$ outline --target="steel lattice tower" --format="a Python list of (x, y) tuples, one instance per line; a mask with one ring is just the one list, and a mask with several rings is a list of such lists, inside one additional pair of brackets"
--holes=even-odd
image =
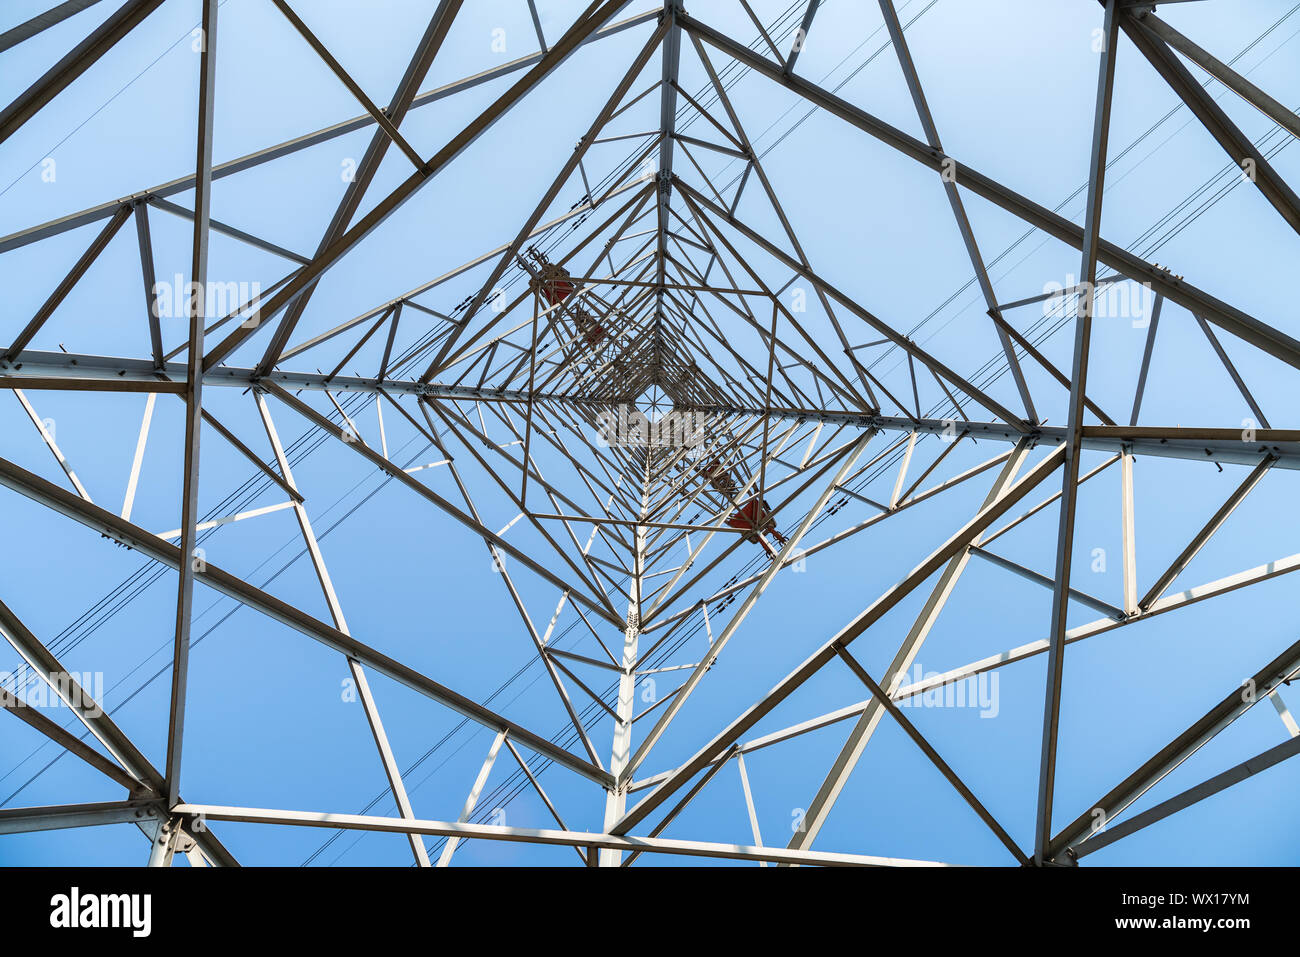
[[(403, 835), (418, 866), (446, 865), (465, 838), (573, 848), (584, 865), (626, 866), (646, 854), (789, 864), (921, 865), (935, 863), (817, 840), (879, 729), (900, 732), (994, 840), (1004, 864), (1068, 866), (1296, 754), (1300, 731), (1277, 690), (1300, 671), (1300, 641), (1278, 626), (1248, 674), (1214, 671), (1216, 691), (1178, 732), (1085, 805), (1057, 807), (1063, 692), (1071, 687), (1072, 651), (1167, 614), (1194, 631), (1205, 603), (1300, 569), (1295, 553), (1221, 577), (1181, 577), (1257, 487), (1300, 466), (1300, 432), (1271, 426), (1262, 393), (1300, 368), (1292, 315), (1261, 319), (1105, 236), (1111, 121), (1125, 58), (1155, 73), (1234, 165), (1242, 186), (1300, 233), (1300, 199), (1273, 165), (1274, 144), (1300, 135), (1298, 116), (1137, 0), (1078, 1), (1097, 26), (1095, 98), (1068, 107), (1090, 131), (1082, 218), (1077, 223), (946, 152), (894, 0), (878, 0), (883, 46), (909, 97), (919, 137), (805, 76), (800, 54), (835, 6), (822, 0), (777, 5), (594, 0), (546, 31), (534, 0), (518, 0), (536, 29), (536, 50), (461, 79), (429, 86), (471, 4), (430, 0), (424, 33), (391, 41), (406, 68), (387, 102), (371, 98), (305, 3), (264, 0), (362, 110), (353, 119), (227, 160), (217, 130), (227, 7), (201, 0), (193, 172), (0, 237), (0, 262), (58, 262), (80, 237), (64, 278), (0, 330), (0, 392), (33, 428), (6, 430), (0, 470), (6, 505), (29, 501), (109, 540), (87, 545), (139, 563), (168, 589), (167, 727), (146, 747), (25, 611), (24, 597), (0, 585), (0, 630), (30, 675), (56, 690), (74, 723), (3, 691), (5, 710), (117, 788), (115, 799), (0, 808), (0, 834), (133, 822), (153, 841), (148, 863), (238, 864), (221, 831), (251, 823)], [(394, 814), (191, 802), (190, 764), (201, 596), (222, 597), (314, 648), (327, 648), (375, 750), (357, 763), (383, 776)], [(737, 77), (923, 171), (978, 301), (978, 324), (927, 338), (856, 279), (853, 255), (827, 263), (807, 231), (843, 228), (789, 207), (790, 175), (760, 148)], [(527, 649), (547, 704), (524, 713), (443, 675), (442, 665), (337, 569), (398, 546), (394, 528), (349, 524), (345, 548), (319, 491), (344, 474), (382, 481), (381, 501), (427, 538), (411, 548), (456, 555), (465, 575), (486, 581), (515, 631), (469, 655), (499, 681), (498, 648)], [(383, 247), (455, 225), (402, 218), (422, 190), (463, 168), (476, 143), (522, 114), (559, 110), (582, 134), (567, 156), (536, 149), (549, 184), (470, 259), (430, 258), (429, 279), (343, 320), (330, 281), (355, 259), (387, 289)], [(967, 772), (978, 757), (951, 753), (907, 705), (971, 679), (1003, 671), (1033, 685), (1036, 793), (1017, 822)], [(767, 671), (757, 638), (770, 585), (883, 534), (897, 522), (923, 547), (919, 562), (889, 548), (874, 554), (892, 585), (858, 596), (849, 622)], [(365, 147), (311, 252), (260, 236), (225, 187), (356, 134)], [(913, 666), (971, 565), (1050, 598), (1050, 616), (1016, 644), (986, 630), (979, 654), (917, 679)], [(0, 150), (75, 84), (94, 81), (98, 63), (175, 0), (127, 0), (0, 112)], [(424, 817), (399, 741), (423, 751), (435, 738), (405, 717), (411, 700), (492, 736), (471, 780), (440, 783), (441, 818)], [(824, 728), (837, 736), (787, 840), (761, 833), (746, 757), (784, 755)], [(1212, 350), (1232, 401), (1218, 418), (1150, 412), (1164, 331), (1174, 325)], [(991, 210), (1077, 257), (1076, 282), (1039, 295), (1002, 288), (976, 237)], [(52, 402), (112, 402), (130, 469), (120, 509), (42, 416)], [(82, 350), (64, 304), (123, 243), (139, 254), (118, 354)], [(1165, 523), (1139, 575), (1135, 462), (1231, 483), (1209, 511)], [(1137, 801), (1265, 698), (1281, 742), (1156, 803)], [(1098, 374), (1099, 299), (1134, 285), (1155, 297), (1126, 378)], [(1105, 481), (1122, 585), (1108, 598), (1086, 580), (1081, 500)], [(242, 246), (279, 270), (214, 311), (209, 243)], [(724, 767), (739, 775), (745, 800), (709, 840), (678, 836), (674, 821), (709, 794)], [(271, 549), (239, 530), (291, 519), (300, 581), (261, 580)], [(552, 819), (544, 828), (503, 823), (483, 794), (505, 777)], [(766, 693), (740, 707), (718, 690), (729, 658), (753, 662)], [(0, 57), (95, 3), (73, 0), (0, 36)], [(1033, 522), (1054, 563), (1038, 569), (1004, 550)], [(597, 104), (559, 108), (549, 83), (578, 71)], [(188, 265), (171, 304), (162, 302), (159, 261), (176, 249)], [(454, 127), (431, 152), (410, 127), (438, 109)], [(143, 466), (151, 443), (171, 441), (167, 476)], [(1270, 124), (1266, 143), (1233, 118), (1248, 107)], [(139, 514), (175, 514), (173, 532), (151, 532)], [(224, 498), (245, 474), (262, 497)], [(285, 678), (289, 713), (311, 695)], [(150, 417), (182, 413), (168, 441)], [(832, 672), (848, 697), (818, 702)], [(1172, 381), (1158, 388), (1191, 396), (1200, 384)], [(430, 620), (460, 627), (447, 609), (433, 606)], [(738, 40), (733, 15), (754, 28)]]

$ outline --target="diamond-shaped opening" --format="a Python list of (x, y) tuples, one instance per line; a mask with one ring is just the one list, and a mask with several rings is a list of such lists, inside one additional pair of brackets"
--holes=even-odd
[(658, 386), (650, 386), (634, 402), (636, 408), (644, 414), (651, 423), (658, 422), (663, 416), (672, 411), (674, 404), (672, 399)]

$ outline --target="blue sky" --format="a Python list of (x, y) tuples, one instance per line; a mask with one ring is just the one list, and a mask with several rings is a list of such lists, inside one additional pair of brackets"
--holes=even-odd
[[(567, 723), (482, 541), (345, 450), (323, 443), (294, 464), (353, 635), (546, 736)], [(965, 375), (1000, 355), (937, 177), (829, 114), (810, 116), (800, 99), (758, 76), (745, 76), (729, 93), (810, 261), (819, 273)], [(193, 803), (383, 814), (394, 810), (360, 705), (342, 700), (343, 657), (198, 585), (182, 793)], [(1076, 222), (1081, 221), (1096, 83), (1100, 5), (1074, 0), (1037, 3), (896, 0), (946, 152)], [(581, 49), (326, 275), (293, 341), (320, 333), (512, 239), (653, 29), (648, 23)], [(1126, 39), (1120, 42), (1102, 235), (1294, 335), (1295, 301), (1286, 284), (1300, 241), (1260, 194), (1223, 169), (1231, 162)], [(1285, 577), (1073, 644), (1066, 655), (1055, 821), (1060, 828), (1294, 640), (1292, 581)], [(4, 235), (192, 173), (198, 59), (189, 46), (200, 4), (171, 0), (0, 148), (0, 234)], [(156, 765), (164, 752), (176, 576), (10, 491), (0, 489), (5, 531), (0, 596), (73, 669), (104, 673), (106, 709)], [(781, 573), (637, 777), (677, 766), (952, 533), (980, 506), (992, 471)], [(219, 14), (215, 161), (219, 163), (361, 114), (362, 110), (267, 1), (226, 0)], [(967, 864), (1009, 864), (1009, 855), (903, 733), (884, 720), (814, 847)], [(969, 708), (913, 708), (906, 713), (1022, 846), (1031, 845), (1046, 661), (1041, 655), (997, 670), (997, 717)], [(1300, 848), (1288, 798), (1300, 784), (1300, 765), (1290, 761), (1096, 854), (1089, 864), (1294, 864)], [(368, 128), (216, 182), (211, 215), (304, 255), (313, 253), (371, 132)], [(383, 676), (370, 678), (418, 816), (454, 821), (494, 735)], [(875, 4), (828, 0), (797, 71), (916, 137), (921, 129)], [(917, 661), (935, 673), (1046, 637), (1051, 591), (973, 559)], [(1289, 107), (1300, 101), (1300, 13), (1284, 0), (1167, 4), (1159, 15), (1225, 60), (1250, 47), (1235, 66)], [(135, 239), (128, 222), (31, 348), (141, 357), (149, 355)], [(1190, 313), (1165, 305), (1140, 424), (1238, 428), (1251, 415)], [(1245, 476), (1247, 468), (1142, 456), (1135, 466), (1139, 582), (1150, 583)], [(143, 395), (28, 392), (96, 502), (118, 511), (132, 460)], [(301, 2), (293, 5), (377, 103), (388, 101), (429, 15), (430, 2)], [(210, 561), (325, 620), (328, 612), (289, 510), (221, 527), (203, 542)], [(1271, 472), (1170, 588), (1177, 591), (1296, 553), (1290, 472)], [(966, 191), (962, 195), (1001, 302), (1023, 299), (1079, 273), (1079, 254)], [(844, 722), (746, 757), (764, 842), (783, 846), (849, 730)], [(11, 720), (0, 738), (0, 799), (6, 807), (119, 799), (120, 789)], [(409, 864), (405, 838), (324, 831), (224, 823), (220, 837), (244, 863)], [(524, 0), (468, 3), (421, 88), (428, 90), (537, 49)], [(0, 255), (3, 336), (15, 336), (99, 230), (96, 223)], [(1075, 586), (1113, 604), (1121, 600), (1118, 466), (1083, 487), (1076, 526)], [(132, 522), (157, 532), (178, 527), (183, 405), (165, 394), (158, 400)], [(132, 826), (0, 837), (0, 863), (143, 864), (148, 846)], [(1141, 810), (1286, 739), (1286, 728), (1266, 701), (1246, 714), (1141, 799)], [(1128, 316), (1094, 322), (1089, 394), (1126, 423), (1146, 332)], [(665, 833), (690, 840), (753, 841), (735, 763), (724, 769)], [(280, 502), (235, 452), (206, 434), (199, 511), (219, 515)], [(0, 55), (0, 101), (9, 102), (109, 12), (101, 4)], [(498, 79), (414, 111), (400, 128), (422, 155), (431, 155), (514, 81)], [(1296, 372), (1224, 334), (1225, 346), (1274, 428), (1290, 428)], [(838, 663), (823, 670), (744, 740), (864, 699), (866, 690)], [(1, 456), (62, 485), (67, 482), (17, 401), (0, 395)], [(209, 276), (270, 286), (295, 264), (214, 235)], [(525, 828), (553, 823), (535, 794), (504, 782), (516, 766), (502, 754), (479, 810)], [(871, 674), (883, 671), (929, 592), (927, 583), (852, 646)], [(571, 828), (599, 829), (604, 794), (555, 766), (540, 778)], [(1050, 575), (1058, 518), (1050, 507), (999, 540), (1002, 555)], [(468, 841), (456, 864), (576, 864), (568, 849)], [(151, 211), (158, 278), (188, 273), (190, 223)], [(210, 410), (261, 454), (269, 453), (252, 400), (239, 389), (210, 389)], [(756, 35), (738, 3), (702, 0), (687, 10), (745, 43)], [(517, 511), (465, 454), (486, 525), (501, 529)], [(1266, 119), (1215, 83), (1208, 89), (1252, 138), (1285, 144)], [(511, 568), (533, 620), (545, 626), (560, 594), (536, 575)], [(392, 459), (418, 465), (441, 457), (390, 413)], [(1026, 369), (1042, 417), (1063, 425), (1066, 393), (1048, 375)], [(448, 313), (487, 278), (480, 267), (418, 299)], [(880, 347), (867, 351), (872, 370), (901, 394), (909, 387), (905, 357)], [(390, 150), (362, 212), (410, 175), (408, 160)], [(635, 133), (658, 127), (658, 95), (627, 111), (608, 132)], [(962, 442), (933, 481), (979, 464), (1003, 447)], [(586, 171), (601, 179), (632, 152), (624, 140), (592, 147)], [(754, 227), (776, 236), (778, 218), (754, 188), (737, 210)], [(538, 0), (545, 32), (554, 41), (583, 4)], [(756, 548), (710, 575), (697, 598), (758, 567)], [(557, 626), (562, 646), (589, 654), (591, 636), (567, 608)], [(815, 541), (873, 514), (855, 500), (816, 527)], [(785, 285), (790, 271), (732, 235), (770, 286)], [(1039, 348), (1067, 370), (1073, 336), (1068, 322)], [(741, 173), (741, 163), (695, 153), (719, 187)], [(24, 21), (48, 4), (17, 0), (0, 11), (0, 30)], [(700, 91), (708, 78), (690, 50), (683, 52), (682, 89)], [(1272, 160), (1283, 178), (1300, 183), (1300, 152), (1288, 145)], [(571, 178), (543, 218), (564, 213), (585, 191)], [(887, 499), (896, 471), (880, 469), (858, 490)], [(285, 444), (307, 434), (303, 421), (275, 407)], [(808, 325), (829, 346), (832, 328), (811, 294)], [(439, 495), (456, 496), (446, 468), (421, 473)], [(706, 639), (695, 631), (671, 663), (697, 661)], [(429, 329), (427, 315), (409, 311), (402, 346)], [(309, 372), (342, 359), (342, 347), (300, 359)], [(1018, 408), (1006, 374), (987, 385), (999, 402)], [(352, 407), (364, 436), (378, 427), (372, 403)], [(1039, 305), (1007, 313), (1020, 330), (1044, 317)], [(605, 761), (612, 725), (600, 718), (590, 734)], [(636, 94), (659, 78), (657, 53), (630, 88)], [(765, 23), (787, 12), (788, 2), (753, 3)], [(183, 319), (162, 328), (168, 350), (185, 341)], [(231, 358), (237, 366), (257, 362), (265, 336)], [(509, 534), (524, 549), (543, 544), (523, 523)], [(561, 456), (539, 449), (539, 468), (562, 473)], [(1096, 619), (1097, 611), (1072, 605), (1071, 627)], [(928, 464), (943, 446), (918, 442), (917, 460)], [(679, 156), (678, 173), (695, 185), (701, 175)], [(113, 615), (83, 615), (109, 595)], [(350, 364), (374, 363), (374, 342)], [(602, 689), (609, 673), (581, 672)], [(17, 667), (6, 645), (0, 673)], [(864, 462), (895, 437), (869, 444)]]

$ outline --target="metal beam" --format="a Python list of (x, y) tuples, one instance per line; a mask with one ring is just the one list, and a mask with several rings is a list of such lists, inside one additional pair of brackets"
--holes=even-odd
[[(573, 754), (375, 649), (368, 646), (208, 562), (194, 573), (196, 580), (333, 649), (340, 652), (479, 723), (496, 730), (508, 730), (516, 742), (604, 786), (612, 780), (611, 776)], [(0, 457), (0, 484), (59, 512), (175, 570), (182, 563), (181, 549), (104, 509), (91, 504)]]
[(1119, 20), (1127, 36), (1214, 138), (1291, 227), (1300, 234), (1300, 199), (1249, 138), (1229, 117), (1157, 34), (1132, 15), (1124, 14)]
[(0, 35), (0, 52), (3, 52), (50, 28), (101, 1), (99, 0), (65, 0), (57, 6), (35, 16)]
[(677, 790), (828, 663), (837, 657), (837, 648), (846, 647), (901, 601), (1054, 471), (1063, 461), (1065, 448), (1059, 447), (1038, 464), (1000, 499), (982, 510), (897, 584), (888, 590), (785, 678), (761, 700), (749, 708), (671, 775), (626, 815), (612, 831), (616, 834), (625, 834), (642, 821)]
[[(390, 142), (397, 142), (418, 170), (424, 170), (424, 161), (396, 130), (405, 117), (462, 4), (462, 0), (440, 0), (386, 110), (380, 112), (369, 101), (360, 87), (332, 57), (283, 0), (274, 0), (281, 11), (326, 61), (352, 92), (360, 98), (380, 127), (375, 132), (315, 252), (318, 257), (344, 232), (359, 208), (382, 163)], [(263, 375), (277, 364), (316, 287), (311, 284), (292, 304), (276, 329), (257, 369)]]
[(206, 322), (207, 281), (212, 150), (214, 118), (218, 0), (203, 0), (200, 41), (199, 91), (195, 207), (189, 304), (189, 351), (187, 359), (184, 449), (180, 552), (186, 559), (180, 563), (173, 649), (170, 707), (165, 772), (168, 803), (173, 804), (178, 801), (187, 690), (195, 565), (201, 561), (196, 555), (203, 374), (203, 335)]
[(1074, 347), (1059, 519), (1049, 642), (1035, 836), (1035, 863), (1042, 867), (1050, 838), (1054, 793), (1064, 649), (1068, 615), (1085, 398), (1100, 238), (1100, 228), (1119, 26), (1115, 0), (1106, 0), (1103, 36), (1096, 95), (1080, 281), (1084, 292), (1077, 298)]
[(0, 709), (6, 710), (63, 749), (72, 753), (91, 766), (130, 791), (136, 790), (141, 783), (120, 767), (100, 754), (24, 700), (17, 697), (5, 688), (0, 687)]
[(1295, 136), (1300, 137), (1300, 117), (1240, 74), (1189, 39), (1151, 12), (1134, 14), (1142, 26), (1201, 67), (1255, 108)]
[(24, 833), (45, 830), (98, 826), (120, 823), (142, 823), (157, 814), (158, 802), (149, 800), (129, 800), (54, 806), (15, 808), (0, 808), (0, 834)]
[(370, 211), (314, 257), (310, 265), (301, 267), (286, 284), (265, 303), (258, 303), (260, 323), (242, 324), (206, 355), (204, 361), (205, 372), (217, 366), (259, 328), (267, 324), (295, 301), (298, 297), (471, 144), (568, 57), (579, 44), (625, 4), (628, 0), (593, 0), (574, 24), (531, 70), (477, 116), (427, 161), (424, 167), (412, 174)]
[[(867, 704), (851, 731), (804, 815), (802, 828), (793, 834), (788, 845), (791, 849), (808, 849), (814, 842), (862, 755), (884, 713), (883, 705), (873, 697)], [(984, 536), (977, 534), (951, 558), (939, 577), (882, 678), (883, 686), (890, 695), (897, 691), (970, 560), (971, 546), (977, 545)], [(1029, 451), (1028, 441), (1021, 441), (1008, 459), (984, 500), (981, 508), (988, 508), (1010, 489)]]
[(4, 142), (90, 67), (161, 5), (162, 0), (129, 0), (13, 101), (0, 112), (0, 143)]
[[(184, 193), (195, 187), (192, 175), (142, 189), (126, 196), (0, 237), (0, 254), (107, 218), (120, 206)], [(221, 179), (369, 127), (376, 122), (370, 114), (363, 114), (319, 130), (213, 166), (213, 180)], [(541, 60), (543, 53), (535, 53), (505, 63), (501, 65), (424, 92), (416, 96), (411, 105), (414, 110), (535, 65)], [(607, 25), (586, 38), (581, 45), (594, 42), (658, 18), (662, 12), (658, 7)]]
[(1100, 832), (1083, 843), (1072, 848), (1071, 855), (1076, 860), (1103, 848), (1169, 816), (1223, 791), (1242, 781), (1300, 753), (1300, 736), (1292, 738), (1190, 788), (1121, 823)]
[(1296, 642), (1252, 676), (1239, 684), (1222, 700), (1112, 790), (1095, 802), (1054, 837), (1045, 852), (1048, 859), (1059, 858), (1077, 845), (1081, 845), (1100, 832), (1100, 828), (1113, 819), (1230, 724), (1282, 684), (1300, 673), (1300, 642)]
[[(1044, 232), (1081, 250), (1084, 245), (1084, 229), (1063, 217), (1039, 205), (980, 172), (948, 156), (796, 74), (784, 75), (781, 67), (720, 32), (683, 13), (679, 18), (682, 27), (764, 76), (796, 92), (810, 102), (853, 125), (914, 160), (939, 172), (951, 161), (959, 185), (1005, 209)], [(1300, 341), (1224, 302), (1102, 238), (1098, 244), (1098, 260), (1134, 280), (1150, 284), (1155, 291), (1288, 364), (1300, 369)]]
[[(1300, 469), (1300, 430), (1258, 429), (1253, 442), (1243, 441), (1242, 430), (1224, 428), (1146, 427), (1084, 425), (1082, 448), (1116, 453), (1127, 446), (1134, 455), (1256, 466), (1264, 454), (1276, 457), (1276, 469)], [(244, 389), (269, 382), (288, 390), (299, 391), (427, 396), (436, 399), (501, 403), (526, 402), (526, 392), (411, 380), (326, 375), (320, 372), (276, 371), (259, 379), (251, 369), (221, 366), (204, 374), (204, 386)], [(771, 410), (772, 416), (788, 421), (808, 420), (904, 433), (915, 431), (937, 435), (967, 432), (975, 439), (988, 439), (1013, 445), (1025, 437), (1047, 444), (1059, 444), (1068, 434), (1064, 426), (1038, 426), (1025, 434), (1001, 422), (887, 416), (852, 410), (777, 407)], [(20, 362), (0, 361), (0, 377), (22, 387), (21, 375), (52, 379), (64, 377), (148, 384), (159, 382), (151, 360), (28, 350)], [(728, 405), (685, 406), (709, 415), (761, 414), (761, 410)], [(539, 394), (536, 399), (580, 406), (585, 400), (572, 394)], [(169, 362), (162, 371), (169, 377), (185, 377), (185, 365)]]
[(426, 820), (408, 821), (403, 819), (350, 814), (187, 804), (175, 808), (176, 812), (187, 817), (201, 817), (205, 820), (259, 823), (397, 833), (414, 833), (470, 839), (493, 840), (564, 846), (585, 846), (624, 852), (631, 851), (741, 860), (757, 860), (825, 866), (932, 867), (947, 865), (935, 862), (863, 855), (816, 852), (795, 853), (784, 849), (656, 838), (623, 837), (596, 832), (519, 828), (494, 825)]

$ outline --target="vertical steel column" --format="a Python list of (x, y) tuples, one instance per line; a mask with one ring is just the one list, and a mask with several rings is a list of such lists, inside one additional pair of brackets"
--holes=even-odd
[(182, 749), (193, 597), (200, 456), (200, 435), (202, 423), (203, 339), (206, 316), (206, 288), (212, 171), (212, 147), (215, 75), (215, 54), (218, 0), (204, 0), (201, 34), (200, 77), (194, 210), (194, 233), (191, 273), (185, 426), (184, 487), (182, 504), (179, 578), (165, 779), (169, 806), (177, 803)]
[(180, 823), (180, 819), (174, 816), (169, 816), (157, 821), (152, 838), (149, 857), (147, 863), (147, 867), (171, 867), (175, 848), (175, 841)]
[(661, 364), (663, 304), (665, 292), (668, 227), (668, 209), (671, 199), (671, 183), (673, 171), (677, 101), (677, 86), (680, 63), (681, 30), (677, 23), (677, 16), (681, 9), (681, 0), (664, 0), (664, 17), (670, 28), (664, 39), (660, 92), (660, 160), (657, 185), (657, 221), (656, 308), (654, 324), (654, 364)]
[[(638, 646), (641, 629), (641, 603), (647, 539), (647, 527), (639, 524), (635, 530), (631, 586), (616, 707), (617, 718), (613, 735), (610, 771), (615, 780), (612, 788), (607, 793), (604, 828), (607, 833), (624, 816), (626, 809), (629, 767), (632, 754), (632, 724), (634, 716), (636, 678), (635, 669), (638, 658)], [(645, 521), (649, 500), (651, 453), (647, 446), (642, 487), (641, 519)], [(599, 853), (599, 867), (618, 867), (622, 861), (622, 851), (602, 848)]]
[(1100, 224), (1119, 23), (1116, 12), (1116, 0), (1106, 0), (1104, 36), (1096, 98), (1087, 205), (1085, 215), (1080, 282), (1083, 288), (1078, 300), (1058, 537), (1053, 602), (1049, 641), (1047, 676), (1035, 837), (1035, 865), (1044, 865), (1050, 837), (1064, 649), (1079, 470), (1089, 346), (1100, 240)]
[(1123, 609), (1126, 614), (1131, 615), (1138, 613), (1135, 516), (1133, 478), (1133, 466), (1134, 458), (1130, 449), (1124, 448), (1121, 452), (1121, 523), (1123, 558)]

